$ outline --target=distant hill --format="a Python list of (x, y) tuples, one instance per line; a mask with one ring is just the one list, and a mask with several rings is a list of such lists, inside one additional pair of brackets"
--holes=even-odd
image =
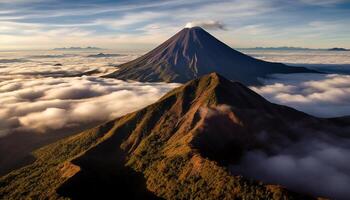
[(332, 49), (328, 49), (328, 51), (350, 51), (350, 49), (340, 48), (330, 48)]
[(40, 149), (33, 154), (38, 158), (33, 164), (15, 171), (0, 179), (0, 199), (56, 199), (65, 197), (73, 199), (115, 199), (119, 198), (136, 199), (282, 199), (316, 199), (310, 196), (293, 192), (285, 188), (247, 179), (241, 176), (234, 176), (227, 170), (227, 166), (237, 163), (244, 152), (251, 150), (259, 150), (275, 154), (277, 149), (282, 149), (306, 137), (321, 137), (320, 130), (334, 130), (333, 135), (344, 135), (348, 119), (324, 119), (316, 118), (288, 107), (271, 103), (239, 82), (232, 82), (217, 74), (213, 73), (187, 83), (169, 92), (157, 102), (143, 109), (126, 115)]
[(103, 58), (106, 57), (104, 58), (111, 57), (115, 57), (122, 56), (122, 54), (109, 54), (100, 53), (96, 54), (89, 55), (86, 57), (95, 58)]
[(127, 79), (139, 81), (160, 82), (178, 82), (183, 83), (198, 77), (213, 72), (223, 74), (227, 79), (239, 81), (245, 84), (252, 85), (260, 84), (258, 78), (277, 73), (315, 73), (315, 71), (300, 67), (292, 67), (279, 63), (274, 63), (262, 61), (246, 55), (235, 50), (218, 40), (200, 27), (195, 27), (191, 28), (185, 28), (150, 52), (134, 60), (118, 66), (119, 69), (105, 77), (127, 80)]
[(102, 48), (94, 47), (67, 47), (69, 48), (64, 47), (62, 48), (55, 48), (52, 50), (61, 50), (72, 51), (87, 50), (102, 50)]

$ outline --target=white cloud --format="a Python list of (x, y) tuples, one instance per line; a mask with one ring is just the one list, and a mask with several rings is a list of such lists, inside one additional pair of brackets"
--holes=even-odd
[[(42, 78), (38, 80), (29, 79), (27, 80), (21, 80), (21, 86), (16, 86), (16, 90), (13, 89), (0, 93), (0, 112), (3, 120), (0, 128), (5, 132), (24, 130), (43, 132), (82, 125), (91, 122), (100, 122), (112, 119), (143, 107), (154, 102), (168, 91), (179, 84), (153, 83), (140, 83), (136, 82), (130, 83), (113, 79), (109, 79), (82, 77), (77, 78)], [(14, 81), (6, 81), (2, 83), (2, 88)], [(13, 120), (18, 121), (13, 128)], [(58, 81), (58, 84), (51, 84), (52, 81)]]
[(315, 138), (303, 139), (298, 142), (280, 149), (275, 153), (269, 153), (259, 150), (247, 151), (240, 162), (230, 167), (234, 174), (238, 174), (265, 182), (271, 184), (278, 184), (293, 190), (319, 197), (324, 197), (341, 200), (347, 200), (350, 194), (348, 189), (350, 184), (350, 165), (349, 161), (350, 145), (350, 140), (343, 138), (338, 138), (329, 134), (331, 138), (325, 139)]
[(334, 117), (346, 115), (350, 115), (350, 75), (341, 75), (333, 74), (329, 75), (321, 74), (293, 74), (289, 75), (276, 75), (269, 79), (265, 79), (264, 81), (266, 85), (261, 87), (253, 87), (251, 88), (272, 102), (289, 106), (313, 115), (320, 117)]
[(104, 25), (111, 28), (117, 29), (121, 29), (126, 27), (131, 26), (138, 23), (143, 23), (147, 22), (151, 20), (155, 20), (166, 16), (166, 14), (162, 12), (141, 12), (137, 13), (133, 13), (127, 14), (121, 17), (113, 19), (107, 19), (97, 20), (96, 19), (95, 24), (100, 25)]
[(62, 128), (67, 125), (67, 120), (68, 122), (66, 110), (57, 108), (46, 108), (44, 111), (40, 112), (36, 112), (30, 113), (22, 117), (19, 117), (19, 121), (22, 126), (34, 129), (40, 132), (44, 132), (49, 129), (53, 130)]
[[(188, 2), (181, 0), (163, 2), (140, 4), (132, 4), (116, 6), (92, 8), (88, 6), (83, 9), (60, 9), (52, 11), (44, 11), (29, 13), (13, 15), (2, 16), (4, 21), (8, 16), (7, 26), (0, 26), (7, 30), (0, 35), (0, 44), (1, 48), (42, 49), (53, 47), (59, 44), (67, 46), (82, 46), (98, 44), (109, 48), (114, 47), (129, 47), (123, 44), (137, 43), (138, 45), (157, 44), (169, 37), (177, 31), (179, 31), (186, 22), (191, 21), (196, 22), (214, 18), (207, 13), (216, 13), (215, 19), (225, 22), (229, 18), (251, 17), (265, 13), (273, 9), (269, 2), (236, 0), (228, 2), (209, 2), (193, 6), (197, 1)], [(109, 13), (114, 12), (119, 12), (118, 17), (98, 17), (79, 23), (68, 24), (54, 23), (21, 23), (13, 21), (20, 19), (32, 19), (50, 17), (55, 17), (77, 15), (85, 16), (105, 12)], [(207, 28), (223, 28), (222, 23), (206, 22)], [(162, 29), (157, 31), (145, 29), (152, 24), (161, 24)], [(103, 26), (110, 31), (107, 33), (95, 33), (96, 26)], [(170, 6), (177, 6), (177, 9), (168, 9)], [(141, 11), (132, 11), (135, 9), (144, 9)], [(156, 9), (153, 7), (161, 7), (165, 7)], [(131, 28), (126, 32), (125, 28)], [(112, 34), (111, 31), (117, 31)], [(137, 30), (137, 34), (133, 33)]]
[[(55, 131), (94, 124), (112, 119), (143, 107), (158, 100), (165, 93), (173, 88), (178, 86), (178, 84), (157, 83), (144, 83), (134, 82), (130, 83), (114, 79), (104, 79), (96, 76), (70, 77), (63, 77), (96, 68), (101, 71), (97, 76), (116, 69), (108, 65), (124, 62), (135, 57), (134, 55), (130, 55), (104, 58), (90, 58), (86, 57), (92, 52), (82, 53), (76, 53), (77, 55), (60, 56), (65, 54), (57, 54), (59, 52), (54, 52), (55, 54), (21, 55), (30, 60), (24, 63), (20, 62), (8, 63), (6, 67), (0, 67), (0, 137), (14, 132), (25, 131), (47, 133), (51, 131)], [(63, 66), (52, 66), (56, 63), (61, 63)], [(18, 52), (13, 55), (18, 57)]]
[[(60, 44), (66, 46), (78, 46), (97, 45), (108, 48), (131, 49), (137, 45), (145, 49), (160, 43), (182, 28), (186, 22), (205, 22), (215, 19), (222, 25), (207, 24), (208, 28), (221, 27), (224, 23), (228, 31), (219, 33), (215, 35), (229, 44), (233, 44), (237, 47), (270, 46), (280, 45), (318, 47), (340, 46), (348, 43), (348, 27), (343, 25), (349, 23), (346, 18), (337, 18), (331, 21), (323, 18), (306, 16), (300, 24), (300, 18), (306, 13), (290, 14), (285, 10), (300, 6), (300, 2), (281, 4), (273, 0), (262, 1), (254, 0), (245, 1), (241, 0), (219, 1), (192, 1), (177, 0), (173, 1), (138, 3), (129, 3), (121, 5), (103, 5), (97, 6), (88, 4), (82, 7), (73, 6), (69, 8), (59, 7), (54, 10), (43, 10), (27, 9), (17, 6), (15, 13), (3, 14), (0, 19), (3, 23), (0, 27), (0, 49), (41, 49), (52, 48)], [(75, 16), (74, 22), (61, 22), (60, 17)], [(153, 24), (162, 25), (160, 30), (149, 29)], [(330, 4), (337, 0), (323, 0), (321, 4)], [(315, 4), (320, 1), (303, 0), (310, 4)], [(317, 25), (317, 21), (326, 20), (321, 24)], [(28, 23), (23, 21), (34, 21), (37, 23)], [(47, 18), (56, 20), (41, 20)], [(101, 16), (104, 12), (107, 16)]]

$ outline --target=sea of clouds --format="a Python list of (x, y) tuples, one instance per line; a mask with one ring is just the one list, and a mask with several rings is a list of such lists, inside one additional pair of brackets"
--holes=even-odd
[(288, 188), (288, 189), (320, 197), (326, 197), (341, 200), (346, 200), (350, 195), (349, 187), (350, 185), (350, 139), (340, 138), (327, 134), (327, 138), (306, 138), (281, 150), (276, 154), (271, 155), (259, 150), (253, 150), (245, 153), (239, 164), (230, 166), (233, 173), (241, 175), (268, 183), (273, 184), (278, 184)]
[(263, 59), (267, 61), (285, 63), (291, 65), (308, 67), (328, 74), (290, 74), (286, 75), (276, 74), (260, 80), (264, 83), (264, 87), (252, 87), (252, 89), (272, 102), (289, 106), (313, 115), (320, 117), (337, 117), (346, 115), (350, 115), (350, 51), (332, 52), (334, 51), (298, 50), (291, 51), (289, 50), (247, 50), (244, 52), (259, 59)]
[[(133, 59), (141, 54), (135, 53), (104, 52), (104, 56), (96, 52), (56, 51), (25, 51), (21, 52), (1, 52), (0, 57), (0, 137), (15, 131), (29, 130), (44, 133), (51, 129), (57, 130), (90, 122), (99, 122), (113, 118), (138, 109), (154, 102), (168, 91), (179, 85), (162, 83), (131, 83), (113, 79), (103, 79), (98, 76), (114, 71), (118, 65)], [(332, 117), (350, 115), (350, 75), (342, 74), (294, 74), (290, 75), (275, 75), (263, 80), (265, 86), (251, 88), (272, 102), (287, 105), (316, 116), (323, 117)], [(317, 59), (319, 63), (335, 63), (335, 57), (342, 65), (350, 63), (348, 54), (341, 52), (322, 52), (320, 56), (316, 51), (305, 52), (312, 58), (307, 59), (302, 51), (285, 51), (275, 52), (258, 50), (260, 51), (247, 52), (256, 57), (274, 61), (298, 64)], [(84, 72), (93, 72), (83, 76)]]
[[(333, 199), (346, 200), (350, 195), (349, 186), (350, 188), (350, 141), (349, 137), (350, 130), (345, 128), (339, 131), (349, 136), (344, 138), (339, 137), (332, 133), (314, 133), (316, 137), (305, 138), (295, 143), (280, 150), (274, 154), (269, 154), (259, 150), (253, 150), (245, 153), (240, 162), (236, 165), (231, 166), (231, 170), (236, 174), (273, 184), (279, 184), (293, 190), (316, 196), (330, 197)], [(250, 87), (255, 91), (270, 101), (275, 103), (289, 106), (318, 117), (336, 117), (350, 115), (350, 52), (307, 51), (282, 51), (277, 53), (269, 51), (254, 51), (253, 56), (270, 61), (286, 63), (301, 66), (311, 67), (320, 71), (331, 72), (327, 74), (288, 74), (286, 75), (276, 74), (262, 80), (265, 86), (255, 87)], [(300, 130), (301, 134), (306, 130)]]
[[(36, 55), (24, 56), (24, 58), (6, 58), (6, 63), (0, 69), (0, 137), (15, 132), (28, 132), (46, 133), (50, 131), (77, 127), (86, 124), (92, 124), (109, 120), (141, 108), (156, 101), (163, 95), (180, 84), (152, 83), (129, 82), (113, 79), (98, 78), (100, 75), (116, 70), (115, 65), (133, 59), (136, 55), (96, 57), (91, 58), (84, 54), (58, 54), (44, 55), (40, 54)], [(91, 70), (98, 69), (97, 73), (89, 76), (74, 76), (82, 72)]]
[(289, 106), (318, 117), (336, 117), (350, 115), (350, 75), (332, 74), (289, 74), (287, 75), (274, 75), (267, 79), (262, 80), (265, 85), (261, 87), (252, 87), (252, 89), (272, 102)]
[[(15, 132), (25, 132), (45, 134), (82, 126), (96, 124), (125, 114), (139, 109), (156, 101), (169, 90), (179, 86), (180, 84), (127, 82), (114, 79), (99, 78), (101, 75), (114, 71), (118, 64), (134, 59), (141, 54), (120, 54), (96, 55), (100, 52), (62, 52), (52, 51), (48, 52), (0, 52), (0, 138)], [(349, 194), (347, 189), (350, 184), (349, 154), (350, 144), (349, 140), (342, 140), (332, 137), (327, 140), (311, 139), (302, 141), (285, 149), (276, 155), (269, 155), (260, 151), (247, 152), (239, 165), (234, 168), (243, 175), (272, 183), (279, 183), (300, 190), (300, 184), (308, 192), (341, 198)], [(320, 54), (314, 51), (305, 53), (295, 52), (278, 52), (259, 51), (249, 53), (256, 57), (271, 61), (297, 64), (312, 64), (320, 69), (334, 69), (331, 74), (301, 74), (275, 75), (261, 80), (266, 84), (260, 87), (251, 88), (272, 102), (287, 105), (319, 117), (334, 117), (346, 115), (350, 115), (350, 75), (343, 73), (349, 71), (350, 61), (348, 53), (339, 52), (324, 52)], [(341, 73), (335, 73), (339, 68)], [(84, 75), (83, 72), (92, 72)]]
[[(47, 77), (60, 77), (75, 76), (85, 72), (95, 71), (94, 75), (96, 76), (111, 72), (115, 70), (117, 65), (133, 59), (140, 55), (136, 53), (118, 54), (103, 54), (107, 56), (92, 57), (98, 55), (98, 52), (54, 51), (20, 51), (18, 52), (0, 52), (0, 81), (17, 79), (29, 79)], [(114, 55), (116, 56), (109, 56)]]

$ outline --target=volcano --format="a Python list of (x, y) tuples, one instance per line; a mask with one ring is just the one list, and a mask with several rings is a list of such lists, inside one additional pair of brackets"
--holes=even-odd
[(134, 60), (118, 66), (118, 70), (106, 76), (107, 77), (125, 80), (134, 80), (144, 82), (176, 82), (183, 83), (198, 77), (212, 72), (216, 72), (223, 75), (228, 79), (238, 81), (248, 85), (254, 85), (259, 84), (258, 77), (264, 77), (270, 74), (279, 73), (306, 73), (311, 72), (315, 73), (315, 71), (300, 67), (292, 67), (279, 63), (275, 63), (267, 62), (250, 57), (233, 49), (217, 39), (200, 27), (195, 27), (191, 28), (185, 28), (163, 43), (148, 53)]
[(296, 193), (277, 184), (269, 184), (251, 180), (243, 176), (235, 175), (227, 169), (238, 164), (245, 152), (254, 150), (266, 152), (270, 155), (275, 155), (292, 145), (307, 138), (322, 138), (321, 132), (326, 130), (340, 141), (349, 137), (349, 118), (327, 119), (317, 118), (288, 107), (271, 103), (239, 82), (233, 82), (216, 73), (212, 73), (191, 81), (169, 92), (155, 103), (135, 112), (126, 115), (47, 146), (33, 153), (38, 158), (33, 164), (15, 171), (0, 179), (0, 199), (17, 199), (25, 194), (27, 198), (50, 199), (65, 197), (73, 199), (103, 199), (107, 198), (136, 199), (295, 199), (315, 199), (306, 192)]

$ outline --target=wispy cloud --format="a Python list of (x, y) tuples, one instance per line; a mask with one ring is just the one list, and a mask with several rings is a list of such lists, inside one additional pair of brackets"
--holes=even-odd
[(126, 28), (133, 25), (141, 23), (148, 23), (153, 21), (151, 20), (156, 20), (161, 18), (166, 17), (165, 13), (159, 12), (142, 12), (138, 13), (128, 13), (116, 19), (100, 19), (95, 21), (95, 25), (102, 25), (115, 29), (119, 29)]
[[(297, 3), (288, 1), (284, 3), (274, 0), (253, 0), (245, 1), (241, 0), (193, 1), (178, 0), (164, 1), (151, 0), (142, 2), (119, 1), (115, 2), (107, 1), (99, 2), (92, 0), (85, 2), (53, 1), (40, 1), (20, 0), (15, 2), (11, 1), (0, 1), (0, 42), (1, 48), (22, 48), (22, 44), (14, 41), (22, 41), (28, 45), (32, 40), (33, 45), (38, 47), (51, 46), (59, 39), (65, 42), (66, 47), (71, 40), (82, 45), (88, 40), (94, 43), (100, 43), (108, 48), (115, 47), (122, 43), (140, 41), (140, 46), (152, 43), (156, 45), (182, 28), (189, 21), (208, 28), (228, 29), (215, 35), (229, 44), (234, 44), (239, 47), (246, 46), (272, 46), (284, 43), (294, 46), (305, 44), (309, 46), (316, 45), (304, 41), (311, 37), (313, 41), (321, 40), (320, 46), (330, 46), (334, 44), (341, 46), (348, 47), (350, 43), (344, 36), (347, 31), (345, 24), (349, 23), (349, 6), (336, 6), (344, 2), (340, 0), (323, 0), (319, 1), (307, 0), (301, 0)], [(63, 31), (59, 29), (71, 30), (72, 34), (54, 36), (53, 34), (48, 37), (46, 33), (59, 33)], [(80, 34), (80, 38), (72, 38), (73, 36)], [(110, 43), (103, 43), (104, 40), (110, 40)], [(27, 37), (28, 32), (33, 38)], [(123, 38), (129, 41), (124, 41), (118, 38)], [(156, 29), (157, 25), (162, 29)], [(5, 41), (11, 37), (11, 41)]]
[(347, 2), (344, 0), (298, 0), (302, 3), (309, 4), (309, 5), (324, 6), (328, 6), (337, 4)]

